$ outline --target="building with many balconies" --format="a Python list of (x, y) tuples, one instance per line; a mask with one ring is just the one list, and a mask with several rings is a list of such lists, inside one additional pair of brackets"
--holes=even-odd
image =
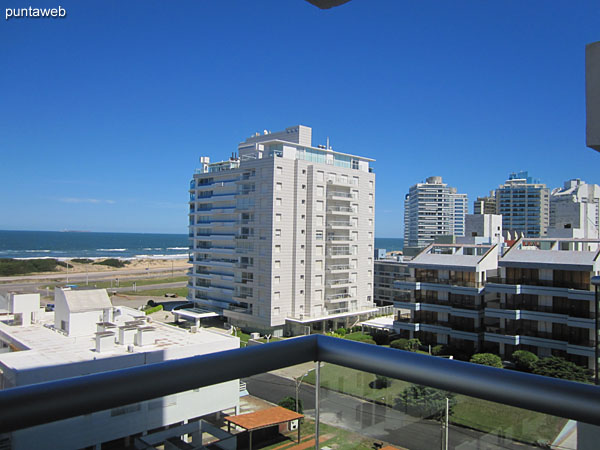
[(600, 240), (539, 238), (535, 239), (520, 238), (501, 256), (497, 246), (465, 245), (460, 246), (432, 245), (428, 247), (408, 263), (411, 279), (395, 282), (396, 289), (410, 289), (410, 300), (396, 301), (394, 306), (401, 311), (412, 310), (410, 315), (400, 314), (394, 324), (395, 331), (406, 336), (419, 338), (423, 343), (442, 344), (467, 353), (490, 351), (509, 359), (515, 350), (528, 350), (542, 357), (553, 355), (563, 357), (584, 367), (594, 367), (594, 328), (595, 306), (591, 277), (600, 273)]
[(336, 151), (328, 146), (312, 147), (312, 128), (299, 125), (280, 132), (256, 134), (238, 145), (238, 154), (226, 161), (213, 163), (206, 157), (201, 158), (202, 167), (195, 174), (190, 186), (190, 237), (193, 268), (190, 275), (189, 299), (200, 308), (224, 315), (230, 323), (248, 330), (272, 333), (276, 335), (304, 333), (308, 327), (323, 330), (354, 322), (375, 311), (373, 296), (375, 177), (369, 159)]
[(496, 190), (496, 214), (502, 215), (503, 227), (504, 231), (515, 234), (515, 236), (534, 237), (545, 236), (549, 223), (549, 190), (546, 185), (530, 177), (528, 172), (510, 173), (508, 180)]
[(418, 183), (410, 187), (409, 192), (405, 197), (405, 205), (404, 222), (405, 226), (404, 237), (404, 247), (425, 247), (440, 236), (464, 236), (465, 230), (465, 216), (468, 211), (468, 200), (467, 195), (458, 193), (456, 189), (442, 182), (442, 177), (428, 177), (425, 183)]

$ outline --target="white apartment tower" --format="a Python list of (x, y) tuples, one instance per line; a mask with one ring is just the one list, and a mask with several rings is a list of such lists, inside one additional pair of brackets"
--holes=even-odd
[(445, 235), (464, 236), (465, 230), (465, 216), (468, 211), (468, 199), (466, 194), (457, 193), (456, 189), (442, 182), (442, 177), (433, 176), (426, 179), (426, 183), (418, 183), (412, 186), (405, 198), (405, 231), (404, 238), (405, 246), (412, 247), (424, 247), (432, 243), (436, 237)]
[(497, 214), (502, 215), (503, 229), (518, 236), (522, 235), (526, 237), (540, 237), (546, 235), (549, 222), (549, 190), (546, 185), (534, 179), (526, 172), (511, 173), (508, 180), (496, 190), (496, 202)]
[(375, 176), (370, 165), (371, 159), (334, 151), (328, 146), (312, 147), (311, 128), (299, 125), (279, 132), (254, 135), (238, 145), (238, 154), (223, 162), (211, 163), (208, 157), (201, 158), (202, 168), (196, 171), (190, 186), (190, 233), (193, 268), (190, 276), (189, 299), (199, 307), (224, 315), (231, 324), (252, 331), (266, 332), (276, 335), (305, 333), (307, 329), (324, 330), (350, 325), (374, 311), (372, 296), (374, 239)]
[(573, 179), (565, 182), (563, 187), (552, 190), (550, 198), (550, 227), (547, 233), (554, 237), (589, 238), (600, 239), (600, 186), (593, 184), (588, 184), (578, 179)]

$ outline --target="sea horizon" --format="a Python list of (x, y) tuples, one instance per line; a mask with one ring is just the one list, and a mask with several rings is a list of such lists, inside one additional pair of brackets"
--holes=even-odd
[[(135, 259), (145, 258), (158, 259), (186, 259), (189, 254), (189, 233), (154, 233), (75, 231), (66, 231), (0, 230), (0, 258), (25, 259), (52, 258), (61, 260), (75, 258), (98, 259), (104, 258)], [(403, 238), (379, 238), (375, 237), (375, 248), (383, 248), (389, 251), (403, 249)]]

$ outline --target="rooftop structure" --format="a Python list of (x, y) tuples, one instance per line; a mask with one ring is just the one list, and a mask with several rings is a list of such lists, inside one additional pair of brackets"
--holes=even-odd
[(202, 166), (194, 176), (190, 188), (190, 232), (193, 268), (190, 275), (189, 297), (198, 307), (224, 315), (232, 325), (277, 336), (305, 333), (308, 326), (320, 330), (329, 329), (331, 320), (345, 321), (364, 317), (375, 311), (372, 296), (373, 285), (375, 176), (370, 165), (371, 159), (333, 150), (330, 145), (312, 147), (312, 128), (299, 125), (277, 132), (256, 133), (238, 145), (238, 154), (223, 162), (211, 163), (208, 157), (200, 158)]
[[(55, 326), (55, 312), (46, 312), (40, 308), (38, 293), (35, 319), (29, 323), (15, 322), (15, 313), (6, 315), (0, 323), (0, 348), (6, 349), (0, 353), (0, 388), (5, 389), (134, 367), (238, 348), (239, 338), (207, 331), (192, 332), (149, 320), (144, 313), (127, 307), (112, 307), (105, 290), (72, 291), (56, 289), (56, 307), (63, 303), (70, 308), (66, 330)], [(9, 437), (12, 449), (47, 448), (84, 448), (142, 433), (223, 410), (235, 410), (239, 403), (239, 382), (231, 381), (213, 387), (180, 393), (167, 398), (162, 398), (96, 413), (89, 417), (82, 416), (12, 433)], [(13, 295), (13, 303), (30, 303), (28, 296)], [(106, 307), (110, 308), (110, 322), (104, 322)], [(95, 315), (95, 321), (88, 320), (91, 313)]]
[(458, 193), (456, 188), (450, 187), (442, 181), (442, 177), (428, 177), (425, 183), (418, 183), (410, 187), (409, 192), (405, 197), (405, 214), (404, 218), (405, 226), (404, 242), (406, 247), (424, 247), (431, 243), (439, 236), (464, 236), (465, 216), (468, 211), (468, 202), (467, 195)]

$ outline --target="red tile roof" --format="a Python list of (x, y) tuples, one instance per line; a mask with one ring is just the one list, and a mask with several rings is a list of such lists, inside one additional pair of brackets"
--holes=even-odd
[(224, 419), (247, 430), (252, 430), (280, 424), (305, 417), (303, 415), (279, 406), (271, 408), (262, 410), (256, 412), (233, 416), (228, 416)]

